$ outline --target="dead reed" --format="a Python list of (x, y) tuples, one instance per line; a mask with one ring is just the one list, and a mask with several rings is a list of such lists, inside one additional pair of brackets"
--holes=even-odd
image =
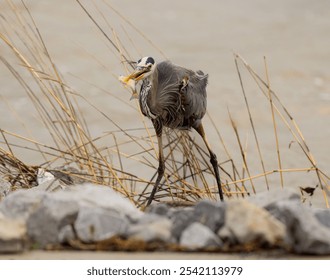
[[(38, 168), (42, 167), (51, 172), (60, 171), (74, 180), (86, 181), (110, 186), (126, 196), (138, 206), (142, 206), (148, 197), (157, 172), (157, 151), (156, 138), (148, 120), (143, 117), (135, 103), (134, 110), (141, 120), (141, 127), (131, 130), (125, 129), (113, 119), (111, 112), (105, 112), (94, 105), (92, 101), (72, 89), (58, 70), (50, 54), (31, 12), (23, 2), (7, 0), (7, 14), (1, 15), (0, 19), (2, 28), (0, 39), (11, 57), (0, 54), (0, 60), (19, 83), (36, 111), (40, 121), (40, 130), (48, 133), (48, 143), (37, 140), (37, 135), (16, 133), (1, 128), (0, 167), (0, 176), (10, 182), (13, 188), (35, 186)], [(320, 170), (297, 124), (271, 87), (266, 58), (264, 79), (238, 54), (234, 54), (234, 59), (254, 142), (253, 144), (244, 143), (238, 126), (229, 111), (230, 122), (233, 130), (233, 140), (235, 138), (239, 147), (232, 152), (218, 129), (219, 125), (210, 117), (206, 120), (212, 124), (219, 138), (219, 145), (222, 151), (220, 165), (224, 192), (227, 197), (252, 195), (262, 189), (285, 187), (285, 175), (300, 172), (314, 177), (324, 198), (325, 204), (329, 208), (329, 176)], [(167, 131), (165, 138), (166, 173), (162, 185), (162, 190), (156, 194), (156, 200), (189, 204), (206, 197), (216, 199), (217, 190), (205, 147), (191, 133), (178, 131)], [(131, 33), (140, 37), (164, 58), (164, 53), (123, 15), (105, 0), (87, 7), (82, 1), (76, 0), (80, 7), (104, 37), (118, 64), (122, 65), (124, 73), (134, 66), (132, 53), (139, 54), (138, 47), (132, 38)], [(269, 106), (269, 114), (272, 121), (275, 143), (274, 148), (278, 165), (274, 168), (267, 169), (261, 142), (258, 133), (245, 85), (244, 78), (252, 79), (259, 92), (265, 99), (265, 106)], [(282, 158), (282, 148), (279, 140), (278, 125), (285, 126), (309, 164), (286, 168)], [(100, 135), (92, 135), (82, 109), (82, 103), (111, 124), (112, 130)], [(43, 162), (35, 166), (30, 166), (19, 160), (19, 153), (22, 149), (43, 158)], [(121, 36), (107, 19), (109, 13), (121, 24), (123, 31)], [(259, 159), (260, 169), (250, 165), (249, 158)], [(147, 170), (150, 175), (145, 178), (139, 174), (139, 170)], [(251, 146), (256, 147), (255, 154), (249, 154), (247, 150)], [(128, 172), (127, 165), (133, 165), (137, 168)], [(109, 94), (107, 99), (118, 98), (115, 94)], [(134, 152), (127, 152), (127, 147), (134, 147)], [(25, 124), (23, 115), (20, 122)], [(20, 115), (11, 108), (13, 114)], [(100, 142), (109, 144), (104, 146)]]

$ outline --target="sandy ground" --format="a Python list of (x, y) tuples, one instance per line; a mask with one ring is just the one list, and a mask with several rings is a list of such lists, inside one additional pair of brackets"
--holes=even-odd
[(215, 260), (260, 260), (264, 259), (273, 260), (281, 259), (304, 260), (330, 259), (330, 256), (319, 256), (297, 255), (284, 254), (276, 252), (271, 253), (267, 252), (255, 254), (256, 253), (228, 254), (222, 254), (216, 253), (212, 254), (208, 253), (179, 253), (157, 252), (139, 252), (135, 253), (119, 252), (99, 252), (77, 251), (52, 251), (48, 252), (42, 251), (33, 251), (20, 254), (16, 254), (0, 255), (0, 259), (8, 260), (12, 259), (27, 260), (39, 260), (43, 259), (54, 260), (82, 260), (86, 259), (99, 260), (137, 260), (141, 259), (152, 260), (181, 259), (202, 260), (206, 259)]

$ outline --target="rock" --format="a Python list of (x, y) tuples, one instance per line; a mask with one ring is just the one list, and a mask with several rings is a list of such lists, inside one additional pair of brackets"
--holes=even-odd
[(146, 213), (152, 213), (163, 216), (167, 216), (170, 210), (169, 206), (167, 204), (160, 203), (156, 204), (152, 204), (146, 208)]
[(287, 188), (283, 189), (273, 189), (271, 190), (258, 193), (255, 195), (248, 198), (248, 201), (258, 206), (259, 207), (267, 209), (273, 205), (275, 203), (288, 200), (291, 201), (300, 201), (300, 195), (292, 190)]
[[(143, 213), (136, 208), (129, 200), (110, 188), (91, 184), (85, 184), (83, 185), (70, 186), (65, 189), (59, 189), (54, 192), (49, 192), (36, 188), (16, 191), (7, 196), (0, 204), (0, 210), (6, 217), (11, 218), (26, 220), (27, 224), (27, 233), (29, 238), (40, 246), (44, 247), (49, 244), (57, 244), (60, 242), (64, 242), (76, 237), (72, 228), (73, 224), (75, 228), (78, 236), (83, 242), (92, 242), (107, 238), (117, 234), (121, 234), (125, 233), (129, 222), (139, 220)], [(53, 178), (40, 184), (46, 184), (53, 181)]]
[(171, 234), (172, 222), (166, 217), (154, 214), (146, 214), (143, 218), (138, 221), (138, 223), (130, 225), (126, 234), (126, 237), (138, 239), (148, 242), (155, 241), (170, 242), (171, 238)]
[(11, 189), (11, 184), (7, 181), (2, 178), (0, 174), (0, 200), (1, 202), (1, 198), (6, 196), (10, 193)]
[(231, 244), (233, 245), (238, 243), (238, 242), (235, 236), (231, 232), (229, 227), (224, 226), (218, 230), (217, 234), (223, 242), (227, 244)]
[(198, 249), (202, 249), (216, 247), (220, 247), (222, 244), (221, 240), (218, 237), (210, 228), (197, 222), (195, 222), (191, 224), (182, 232), (182, 234), (180, 238), (180, 245), (182, 246), (193, 250)]
[(173, 212), (171, 217), (172, 223), (172, 228), (171, 232), (174, 239), (179, 240), (180, 237), (184, 229), (189, 226), (193, 222), (193, 218), (194, 212), (192, 208), (184, 208), (186, 209), (181, 209)]
[(288, 239), (287, 241), (296, 253), (313, 254), (330, 254), (330, 232), (329, 228), (322, 224), (314, 215), (311, 209), (297, 202), (283, 201), (273, 205), (271, 212), (273, 215), (286, 224), (287, 234)]
[[(283, 241), (285, 237), (285, 225), (270, 215), (265, 209), (257, 207), (257, 206), (245, 200), (239, 200), (237, 201), (231, 201), (227, 202), (224, 227), (218, 231), (219, 236), (228, 240), (237, 242), (237, 244), (247, 244), (252, 243), (261, 246), (274, 246)], [(228, 236), (229, 232), (232, 236)]]
[(67, 167), (57, 167), (49, 172), (55, 177), (55, 178), (59, 180), (61, 184), (68, 185), (76, 185), (86, 183), (88, 182), (82, 177), (84, 176), (76, 176), (76, 174), (81, 175), (81, 174), (88, 175), (88, 172), (84, 171), (85, 170), (80, 170), (74, 167), (70, 166), (65, 166)]
[[(145, 214), (139, 210), (126, 198), (119, 194), (119, 193), (108, 187), (90, 184), (82, 184), (68, 187), (66, 190), (56, 193), (57, 196), (61, 196), (64, 199), (74, 200), (79, 206), (79, 213), (77, 219), (74, 223), (74, 227), (78, 238), (84, 242), (94, 242), (109, 238), (115, 235), (124, 235), (126, 232), (130, 222), (138, 220)], [(67, 227), (60, 232), (60, 240), (66, 241), (72, 238), (73, 234), (72, 229)]]
[(14, 220), (3, 217), (5, 216), (0, 215), (0, 253), (15, 253), (23, 251), (25, 249), (26, 245), (27, 238), (26, 237), (26, 227), (24, 222), (22, 221)]
[(112, 210), (114, 210), (130, 219), (131, 221), (135, 221), (139, 219), (143, 214), (143, 212), (136, 208), (134, 204), (130, 200), (126, 198), (122, 195), (109, 187), (92, 184), (86, 184), (70, 186), (65, 190), (61, 191), (72, 200), (78, 202), (81, 207), (94, 207)]
[(318, 220), (321, 223), (325, 226), (330, 228), (330, 209), (313, 209), (313, 212), (315, 216)]
[(47, 171), (45, 170), (47, 169), (42, 168), (38, 168), (37, 173), (37, 181), (38, 187), (41, 183), (42, 184), (46, 182), (53, 181), (55, 178), (53, 174)]
[(36, 189), (48, 192), (53, 192), (59, 190), (64, 189), (67, 187), (57, 179), (55, 178), (53, 179), (52, 179), (45, 181), (41, 183), (36, 187), (35, 187)]
[(183, 231), (190, 225), (195, 222), (200, 223), (210, 228), (212, 232), (217, 232), (220, 227), (224, 224), (225, 208), (225, 204), (221, 202), (221, 204), (206, 200), (199, 203), (193, 208), (186, 208), (177, 210), (171, 213), (171, 220), (173, 221), (172, 232), (172, 236), (178, 241)]
[(27, 220), (27, 232), (32, 241), (37, 243), (39, 246), (44, 247), (50, 244), (59, 244), (59, 234), (62, 228), (67, 225), (73, 224), (77, 217), (79, 208), (76, 202), (67, 200), (63, 200), (59, 198), (52, 194), (48, 194), (41, 202), (39, 206), (32, 212)]
[(0, 204), (0, 210), (6, 217), (16, 219), (21, 219), (26, 220), (32, 212), (38, 207), (42, 200), (47, 194), (45, 191), (41, 191), (33, 189), (22, 189), (13, 192), (3, 199), (3, 200)]
[(69, 243), (70, 240), (74, 240), (77, 239), (76, 235), (73, 229), (73, 225), (67, 225), (63, 227), (59, 230), (58, 237), (58, 241), (60, 244), (64, 244)]
[(193, 221), (198, 222), (208, 227), (214, 232), (216, 232), (223, 226), (225, 217), (225, 205), (226, 204), (222, 203), (221, 204), (210, 201), (205, 200), (197, 204), (194, 208)]
[(110, 209), (106, 209), (99, 207), (87, 207), (85, 206), (80, 208), (78, 216), (74, 224), (75, 231), (79, 239), (84, 242), (94, 242), (104, 240), (110, 238), (115, 235), (123, 235), (127, 232), (128, 224), (129, 224), (128, 220), (123, 213)]

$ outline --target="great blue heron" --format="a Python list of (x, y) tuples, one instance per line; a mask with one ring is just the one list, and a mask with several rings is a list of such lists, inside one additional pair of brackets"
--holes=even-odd
[(137, 82), (142, 81), (139, 97), (139, 101), (141, 110), (144, 115), (151, 119), (156, 132), (159, 150), (159, 159), (158, 176), (152, 191), (147, 202), (147, 206), (151, 204), (165, 171), (165, 165), (163, 152), (162, 137), (163, 126), (175, 129), (182, 129), (186, 130), (193, 128), (201, 135), (210, 155), (210, 161), (213, 167), (217, 183), (220, 199), (223, 200), (223, 194), (220, 179), (217, 158), (215, 154), (211, 149), (206, 137), (202, 123), (202, 119), (206, 112), (206, 106), (207, 102), (206, 89), (208, 79), (208, 75), (200, 71), (194, 71), (175, 65), (169, 61), (165, 61), (158, 63), (151, 57), (144, 57), (137, 61), (135, 71), (126, 77), (120, 77), (123, 82), (130, 85), (134, 91)]

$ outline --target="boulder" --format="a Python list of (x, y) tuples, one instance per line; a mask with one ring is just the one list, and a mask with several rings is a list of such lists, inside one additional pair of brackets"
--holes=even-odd
[(26, 237), (26, 227), (24, 222), (22, 221), (14, 220), (3, 217), (5, 216), (0, 215), (0, 253), (15, 253), (23, 251), (25, 249), (26, 245), (27, 238)]
[(330, 254), (330, 229), (320, 222), (313, 213), (313, 211), (308, 207), (297, 202), (287, 201), (283, 201), (275, 203), (270, 210), (273, 215), (286, 224), (287, 234), (287, 241), (292, 248), (296, 253), (313, 254)]
[[(114, 235), (125, 233), (129, 223), (139, 220), (144, 214), (139, 210), (127, 199), (111, 188), (92, 184), (88, 184), (69, 186), (65, 189), (58, 188), (55, 192), (37, 189), (47, 183), (53, 180), (49, 180), (32, 189), (15, 191), (7, 196), (0, 204), (0, 211), (7, 217), (13, 219), (20, 219), (27, 222), (27, 234), (30, 239), (41, 247), (44, 247), (49, 244), (57, 244), (77, 237), (86, 242), (93, 242), (108, 238)], [(72, 230), (72, 226), (74, 226), (76, 233)]]
[(188, 226), (182, 233), (181, 237), (180, 238), (180, 245), (189, 249), (193, 250), (200, 249), (213, 248), (222, 246), (222, 243), (218, 236), (208, 227), (204, 225), (197, 222), (194, 222)]
[(170, 211), (170, 207), (166, 204), (160, 203), (156, 203), (158, 204), (152, 204), (146, 208), (146, 213), (152, 213), (163, 216), (168, 216), (168, 215)]
[(26, 220), (33, 211), (38, 208), (42, 200), (46, 195), (47, 193), (44, 191), (37, 190), (33, 188), (29, 189), (23, 189), (14, 191), (4, 198), (0, 204), (0, 210), (6, 217), (14, 219), (21, 219)]
[(329, 228), (330, 228), (330, 209), (322, 209), (316, 208), (318, 209), (313, 209), (313, 213), (320, 223)]
[(193, 217), (193, 221), (198, 222), (210, 228), (213, 232), (217, 232), (223, 225), (225, 221), (225, 203), (216, 203), (212, 201), (203, 200), (194, 207)]
[(169, 242), (171, 241), (171, 237), (172, 221), (166, 217), (155, 214), (146, 214), (136, 223), (130, 225), (126, 234), (126, 237), (131, 238), (138, 239), (142, 240), (146, 242), (156, 241)]
[(193, 208), (183, 208), (185, 209), (180, 209), (173, 212), (171, 216), (172, 226), (172, 230), (171, 228), (172, 235), (175, 240), (179, 240), (180, 237), (184, 229), (190, 225), (193, 221), (194, 212)]
[(27, 231), (29, 238), (39, 246), (44, 247), (50, 244), (59, 244), (59, 234), (61, 230), (64, 226), (73, 224), (77, 217), (79, 209), (78, 203), (68, 200), (63, 200), (51, 194), (46, 195), (39, 205), (30, 215), (27, 220)]
[(181, 234), (188, 226), (194, 222), (200, 223), (210, 228), (212, 232), (217, 232), (220, 227), (224, 224), (225, 210), (225, 203), (217, 203), (210, 201), (205, 200), (200, 202), (193, 208), (189, 207), (171, 212), (170, 218), (173, 221), (172, 232), (173, 237), (178, 241), (181, 235)]
[(284, 224), (269, 214), (266, 210), (255, 205), (245, 200), (240, 200), (236, 201), (229, 201), (226, 206), (225, 223), (224, 227), (217, 232), (222, 239), (239, 244), (248, 244), (252, 243), (262, 247), (271, 247), (279, 244), (285, 239), (285, 228)]
[(87, 183), (89, 184), (84, 184), (71, 186), (64, 190), (60, 192), (56, 192), (56, 196), (59, 193), (66, 196), (70, 199), (76, 201), (79, 205), (81, 207), (101, 208), (105, 209), (114, 210), (121, 214), (125, 216), (132, 221), (138, 220), (143, 214), (143, 212), (136, 208), (136, 206), (128, 199), (116, 191), (107, 186), (103, 186)]
[(8, 195), (10, 193), (11, 189), (11, 184), (7, 181), (2, 178), (0, 174), (0, 202), (3, 196), (4, 197)]
[[(87, 243), (99, 241), (104, 240), (116, 235), (124, 235), (127, 231), (129, 222), (123, 213), (116, 211), (112, 209), (105, 209), (101, 207), (91, 207), (83, 206), (85, 207), (80, 207), (78, 216), (74, 224), (74, 228), (78, 238), (82, 241)], [(65, 239), (63, 236), (60, 238)]]
[(282, 189), (278, 188), (277, 189), (273, 189), (268, 191), (264, 191), (256, 194), (256, 195), (248, 197), (247, 200), (252, 203), (258, 206), (259, 207), (267, 209), (271, 207), (274, 203), (276, 203), (280, 201), (300, 201), (300, 195), (296, 192), (291, 189), (287, 188)]

